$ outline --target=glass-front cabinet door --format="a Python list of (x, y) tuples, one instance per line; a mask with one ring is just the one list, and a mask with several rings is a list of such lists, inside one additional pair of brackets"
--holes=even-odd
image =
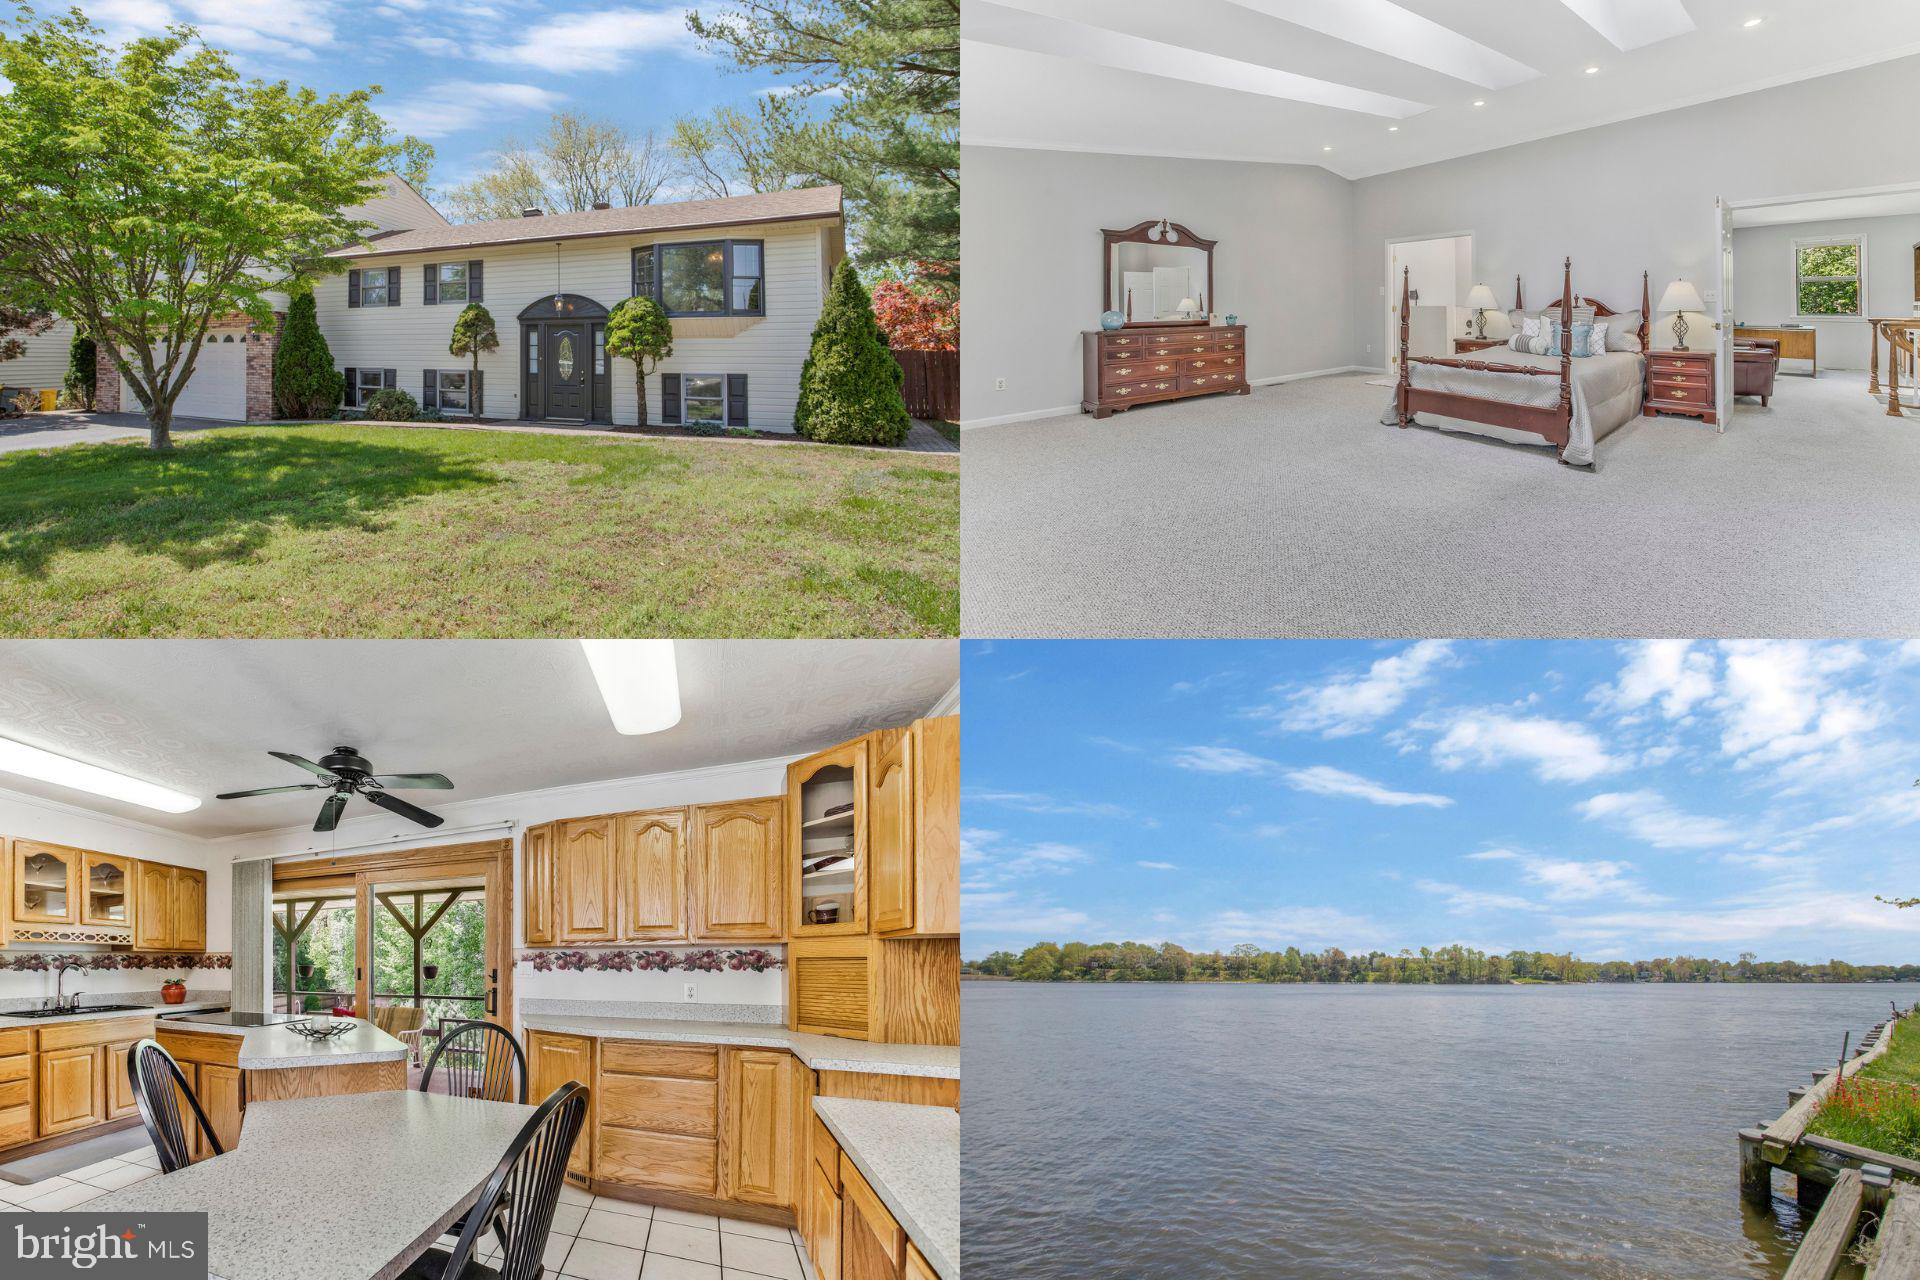
[(17, 839), (13, 844), (14, 918), (18, 921), (69, 924), (78, 923), (74, 886), (80, 853), (76, 850)]
[(124, 926), (131, 922), (131, 897), (133, 890), (131, 859), (113, 855), (88, 852), (82, 856), (84, 889), (81, 902), (82, 923), (92, 925)]
[(788, 770), (787, 854), (793, 879), (791, 937), (865, 933), (867, 926), (866, 876), (868, 743), (864, 738), (816, 754), (791, 764)]

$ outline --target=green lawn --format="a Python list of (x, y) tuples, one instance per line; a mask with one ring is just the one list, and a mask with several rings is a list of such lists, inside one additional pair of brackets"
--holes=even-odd
[(1808, 1132), (1908, 1158), (1920, 1158), (1920, 1022), (1920, 1018), (1909, 1016), (1895, 1024), (1888, 1049), (1850, 1078), (1846, 1091), (1823, 1102), (1808, 1128)]
[(695, 440), (630, 440), (354, 424), (247, 426), (184, 435), (169, 456), (125, 442), (0, 455), (0, 634), (19, 636), (921, 636), (959, 633), (958, 456)]

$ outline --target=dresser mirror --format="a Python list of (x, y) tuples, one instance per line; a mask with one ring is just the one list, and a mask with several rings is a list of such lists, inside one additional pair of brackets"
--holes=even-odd
[(1216, 242), (1199, 237), (1184, 226), (1164, 219), (1143, 222), (1125, 230), (1103, 229), (1103, 309), (1119, 312), (1127, 326), (1207, 324), (1209, 311), (1219, 310), (1213, 288), (1213, 250)]

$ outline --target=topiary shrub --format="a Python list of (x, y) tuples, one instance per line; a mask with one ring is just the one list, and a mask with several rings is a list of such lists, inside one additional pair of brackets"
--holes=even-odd
[(478, 419), (483, 413), (479, 364), (480, 354), (498, 351), (499, 343), (495, 321), (485, 306), (479, 303), (469, 303), (456, 319), (449, 344), (449, 354), (471, 358), (469, 413)]
[(344, 376), (335, 368), (330, 350), (318, 327), (314, 300), (310, 291), (294, 296), (289, 305), (274, 363), (273, 390), (276, 414), (282, 418), (325, 418), (334, 416), (343, 398)]
[(417, 400), (408, 392), (395, 388), (387, 388), (376, 392), (369, 397), (364, 407), (365, 419), (376, 421), (415, 421), (420, 419), (420, 410)]
[(91, 411), (95, 407), (97, 388), (96, 346), (93, 340), (76, 330), (70, 345), (69, 367), (64, 379), (62, 401), (69, 407)]
[(874, 316), (869, 295), (848, 259), (837, 268), (803, 368), (794, 422), (796, 432), (806, 439), (823, 442), (896, 446), (904, 441), (911, 425), (901, 394), (903, 375)]
[(618, 303), (611, 312), (604, 337), (606, 351), (611, 355), (635, 362), (636, 372), (637, 421), (642, 428), (648, 425), (649, 414), (646, 393), (646, 380), (663, 359), (670, 357), (673, 351), (673, 338), (670, 320), (660, 306), (649, 298), (633, 297)]

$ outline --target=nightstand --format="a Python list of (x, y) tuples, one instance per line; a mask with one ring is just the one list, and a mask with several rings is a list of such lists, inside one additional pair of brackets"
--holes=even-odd
[(1708, 425), (1717, 425), (1715, 371), (1716, 353), (1712, 350), (1654, 350), (1648, 353), (1648, 392), (1643, 415), (1651, 417), (1659, 413), (1679, 414), (1698, 418)]
[(1488, 338), (1454, 337), (1451, 342), (1454, 355), (1469, 353), (1507, 345), (1507, 339)]

